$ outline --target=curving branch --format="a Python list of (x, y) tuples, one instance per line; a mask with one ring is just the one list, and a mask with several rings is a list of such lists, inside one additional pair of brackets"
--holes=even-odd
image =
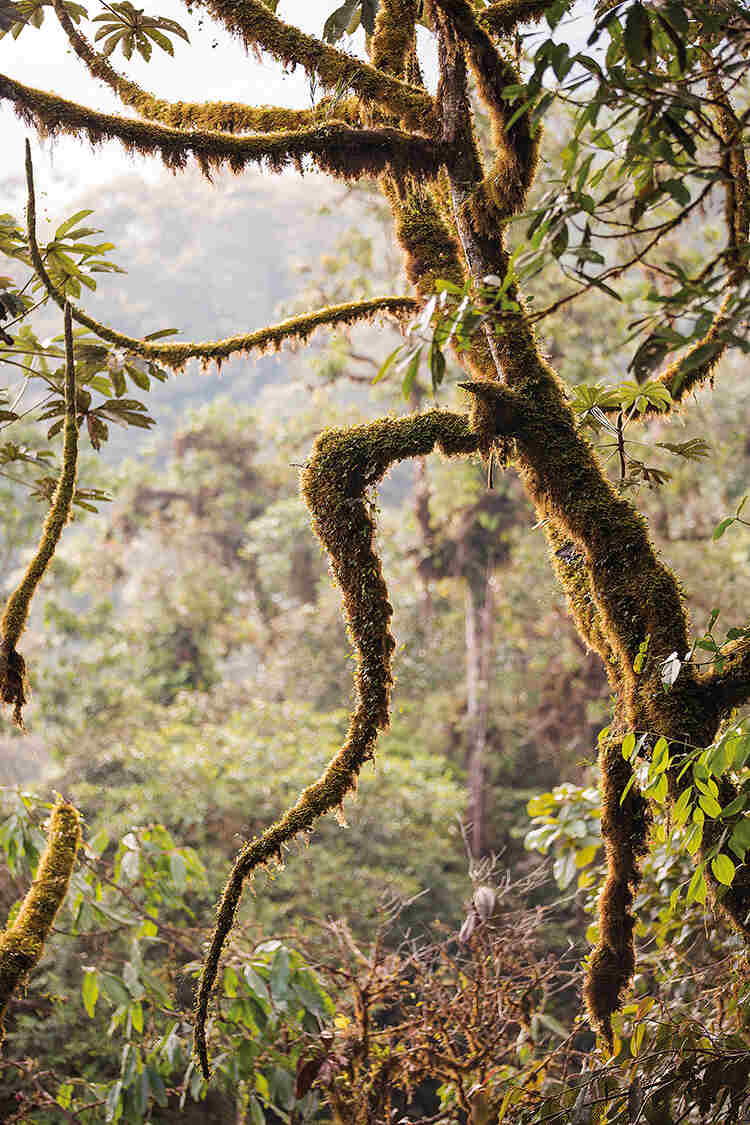
[(57, 18), (76, 54), (84, 62), (92, 76), (105, 82), (125, 105), (132, 107), (141, 117), (161, 123), (175, 129), (218, 131), (232, 133), (268, 133), (297, 131), (319, 125), (324, 120), (355, 122), (356, 114), (355, 99), (341, 99), (334, 106), (333, 99), (327, 99), (313, 109), (299, 110), (270, 106), (254, 106), (229, 102), (172, 102), (156, 97), (116, 70), (105, 56), (94, 48), (75, 26), (61, 0), (53, 0)]
[(31, 261), (49, 296), (62, 308), (69, 308), (73, 319), (92, 330), (101, 338), (125, 350), (162, 364), (176, 371), (182, 370), (190, 359), (199, 358), (204, 366), (213, 362), (219, 365), (232, 356), (251, 352), (264, 353), (280, 350), (285, 343), (293, 345), (303, 343), (319, 328), (333, 328), (343, 324), (349, 326), (374, 319), (378, 315), (389, 315), (399, 320), (413, 316), (420, 306), (420, 302), (411, 296), (388, 296), (330, 306), (291, 318), (252, 333), (233, 336), (218, 341), (174, 343), (155, 343), (123, 334), (97, 321), (67, 300), (52, 281), (46, 269), (36, 236), (36, 202), (30, 145), (26, 142), (27, 228)]
[(65, 303), (65, 406), (62, 463), (59, 479), (37, 549), (17, 587), (8, 598), (0, 625), (0, 701), (13, 706), (13, 717), (16, 724), (23, 729), (22, 713), (28, 694), (25, 660), (16, 650), (16, 646), (25, 628), (33, 596), (53, 556), (65, 525), (68, 520), (75, 490), (78, 447), (78, 431), (76, 417), (76, 389), (70, 304)]
[(319, 780), (304, 790), (295, 804), (273, 826), (246, 844), (237, 857), (218, 908), (216, 925), (204, 964), (195, 1011), (194, 1046), (205, 1078), (210, 1074), (206, 1034), (208, 1004), (218, 970), (222, 949), (234, 922), (245, 879), (258, 867), (281, 857), (282, 847), (295, 837), (311, 829), (320, 816), (341, 807), (346, 796), (356, 789), (357, 777), (364, 763), (373, 758), (378, 732), (388, 726), (390, 693), (393, 680), (390, 661), (396, 643), (389, 629), (392, 610), (374, 542), (376, 528), (366, 494), (395, 462), (431, 453), (436, 447), (448, 456), (474, 452), (478, 442), (465, 416), (437, 410), (398, 419), (385, 419), (348, 430), (327, 430), (319, 437), (301, 479), (301, 491), (312, 517), (313, 528), (330, 556), (332, 569), (343, 595), (345, 615), (358, 660), (354, 678), (357, 700), (345, 742)]
[(367, 104), (375, 103), (404, 122), (406, 126), (429, 134), (435, 123), (434, 102), (424, 89), (398, 79), (283, 22), (260, 0), (196, 0), (232, 32), (239, 37), (246, 47), (260, 47), (288, 67), (302, 66), (308, 73), (316, 73), (327, 89), (345, 88), (360, 97)]
[(56, 805), (51, 814), (47, 845), (40, 859), (35, 878), (12, 925), (0, 935), (0, 1044), (4, 1036), (4, 1018), (13, 993), (39, 961), (56, 915), (65, 897), (81, 837), (79, 814), (74, 807), (61, 799)]
[(78, 136), (85, 133), (93, 144), (108, 140), (118, 140), (128, 152), (160, 156), (167, 167), (176, 170), (184, 167), (192, 156), (207, 175), (224, 164), (237, 174), (250, 165), (266, 166), (275, 173), (290, 165), (302, 172), (304, 159), (310, 159), (315, 166), (336, 178), (349, 179), (388, 171), (400, 179), (408, 173), (419, 178), (435, 176), (449, 155), (444, 147), (394, 128), (356, 129), (336, 121), (301, 130), (253, 136), (241, 136), (205, 130), (185, 131), (99, 112), (49, 93), (25, 86), (0, 74), (0, 100), (10, 101), (19, 117), (26, 123), (34, 125), (42, 136), (64, 133)]

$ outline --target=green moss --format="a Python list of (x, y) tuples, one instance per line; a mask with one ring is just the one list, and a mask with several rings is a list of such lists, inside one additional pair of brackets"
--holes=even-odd
[(62, 799), (55, 807), (51, 815), (47, 846), (40, 859), (35, 878), (12, 925), (0, 935), (0, 1043), (4, 1032), (4, 1018), (13, 993), (39, 960), (57, 912), (65, 897), (80, 841), (79, 813)]
[[(504, 37), (510, 37), (515, 31), (519, 24), (535, 23), (541, 20), (550, 6), (549, 0), (498, 0), (488, 5), (480, 14), (480, 22), (495, 34)], [(573, 0), (568, 5), (572, 7)]]
[(159, 156), (171, 170), (183, 169), (192, 156), (206, 175), (226, 164), (236, 174), (253, 165), (266, 167), (275, 172), (291, 166), (301, 172), (306, 159), (331, 176), (345, 180), (377, 175), (386, 170), (399, 179), (408, 175), (420, 178), (436, 176), (447, 154), (440, 144), (393, 128), (359, 129), (334, 121), (295, 131), (245, 137), (204, 130), (179, 130), (152, 123), (100, 113), (90, 108), (23, 85), (5, 76), (0, 76), (0, 98), (10, 101), (21, 120), (34, 125), (43, 136), (65, 134), (86, 135), (93, 144), (110, 139), (119, 141), (127, 151)]

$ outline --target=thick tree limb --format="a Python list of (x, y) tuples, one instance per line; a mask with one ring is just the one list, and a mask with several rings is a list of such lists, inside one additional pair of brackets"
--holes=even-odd
[(328, 90), (342, 87), (355, 93), (368, 105), (375, 103), (404, 122), (406, 126), (429, 133), (435, 124), (434, 103), (426, 91), (395, 78), (285, 23), (276, 16), (259, 0), (244, 0), (241, 4), (231, 0), (196, 0), (233, 33), (239, 36), (246, 47), (256, 45), (287, 66), (301, 66), (309, 73), (316, 73)]
[(476, 224), (494, 227), (522, 209), (536, 170), (540, 133), (532, 136), (527, 112), (522, 113), (513, 124), (509, 124), (517, 109), (517, 104), (502, 97), (505, 87), (520, 82), (517, 67), (498, 50), (476, 18), (473, 10), (467, 0), (431, 0), (434, 6), (444, 14), (466, 51), (479, 93), (489, 112), (493, 128), (493, 140), (497, 155), (487, 178), (473, 190), (466, 204), (473, 209)]
[(35, 126), (42, 135), (70, 134), (79, 136), (83, 133), (95, 144), (105, 140), (117, 140), (129, 151), (136, 151), (143, 155), (158, 155), (170, 169), (182, 169), (192, 156), (206, 174), (226, 164), (235, 174), (253, 164), (277, 171), (291, 165), (301, 171), (307, 158), (319, 169), (337, 178), (350, 179), (388, 171), (400, 178), (408, 174), (418, 177), (435, 176), (449, 155), (443, 147), (420, 137), (389, 128), (361, 130), (339, 123), (326, 124), (304, 130), (243, 137), (205, 130), (188, 132), (102, 113), (51, 94), (25, 86), (0, 74), (0, 100), (10, 101), (21, 119)]
[(334, 107), (330, 98), (313, 109), (299, 110), (268, 106), (251, 106), (240, 103), (222, 102), (170, 102), (156, 97), (116, 70), (105, 56), (96, 50), (75, 26), (60, 0), (54, 0), (54, 6), (59, 21), (77, 55), (86, 65), (92, 76), (105, 82), (117, 95), (124, 104), (133, 108), (141, 117), (160, 122), (174, 129), (218, 131), (232, 133), (269, 133), (295, 131), (317, 126), (326, 120), (352, 123), (357, 109), (353, 99), (340, 100)]
[(373, 758), (378, 731), (388, 726), (390, 693), (392, 683), (391, 656), (396, 644), (389, 627), (393, 611), (374, 544), (375, 525), (365, 495), (394, 462), (431, 453), (436, 447), (449, 456), (475, 451), (478, 442), (465, 416), (437, 411), (396, 419), (385, 419), (345, 431), (327, 430), (318, 438), (311, 458), (302, 475), (301, 490), (313, 518), (313, 528), (330, 555), (333, 572), (342, 591), (346, 618), (358, 657), (355, 678), (357, 701), (345, 742), (319, 780), (303, 791), (295, 805), (264, 833), (247, 843), (236, 859), (217, 911), (217, 923), (203, 969), (196, 1005), (194, 1045), (205, 1078), (210, 1075), (205, 1028), (210, 996), (217, 975), (221, 953), (234, 921), (245, 879), (258, 867), (282, 856), (281, 847), (301, 833), (310, 830), (321, 816), (339, 807), (356, 786), (362, 764)]

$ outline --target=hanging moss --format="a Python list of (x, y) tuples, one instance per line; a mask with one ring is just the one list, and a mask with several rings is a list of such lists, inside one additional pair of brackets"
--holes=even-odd
[(240, 4), (230, 0), (198, 0), (201, 4), (226, 26), (229, 31), (239, 36), (246, 46), (259, 46), (287, 66), (301, 66), (309, 73), (317, 74), (326, 88), (348, 87), (368, 105), (375, 103), (412, 128), (429, 134), (435, 126), (434, 103), (427, 93), (385, 73), (285, 23), (276, 16), (259, 0), (245, 0)]
[(417, 6), (414, 0), (380, 0), (377, 13), (371, 49), (371, 62), (377, 70), (402, 79), (407, 68), (407, 63), (415, 44), (415, 27), (417, 15)]
[[(55, 551), (64, 527), (68, 520), (74, 494), (77, 468), (77, 438), (75, 376), (70, 305), (65, 304), (65, 339), (66, 361), (65, 386), (65, 412), (62, 463), (57, 485), (35, 554), (29, 563), (19, 584), (8, 598), (0, 624), (0, 701), (13, 707), (13, 718), (18, 727), (23, 727), (23, 708), (29, 697), (25, 663), (22, 656), (16, 652), (16, 646), (24, 630), (35, 591)], [(31, 159), (27, 141), (27, 160)]]
[(4, 1019), (12, 995), (39, 961), (56, 915), (65, 897), (80, 841), (79, 814), (73, 806), (60, 799), (51, 814), (47, 846), (41, 856), (35, 878), (12, 925), (0, 935), (0, 1043), (4, 1035)]
[(388, 725), (390, 692), (393, 682), (391, 658), (396, 643), (390, 631), (391, 608), (379, 558), (374, 548), (375, 524), (365, 494), (397, 460), (427, 455), (436, 447), (448, 456), (473, 452), (478, 444), (465, 416), (438, 411), (397, 419), (386, 419), (348, 430), (326, 430), (320, 435), (301, 479), (301, 493), (311, 513), (313, 528), (329, 554), (334, 575), (342, 591), (346, 621), (358, 660), (354, 678), (357, 700), (345, 741), (319, 780), (304, 790), (295, 804), (276, 823), (246, 845), (238, 855), (218, 908), (216, 926), (205, 962), (196, 1005), (195, 1048), (205, 1077), (209, 1075), (205, 1025), (210, 995), (217, 975), (222, 948), (231, 930), (245, 879), (258, 867), (281, 855), (282, 847), (301, 832), (308, 831), (323, 814), (341, 808), (345, 797), (355, 789), (361, 766), (373, 757), (378, 732)]
[(241, 137), (226, 133), (201, 130), (186, 131), (102, 113), (48, 93), (25, 86), (0, 74), (0, 98), (10, 101), (19, 117), (36, 128), (43, 137), (62, 134), (86, 135), (93, 144), (108, 140), (118, 140), (128, 152), (159, 156), (171, 170), (183, 169), (192, 156), (206, 175), (226, 164), (236, 174), (252, 165), (268, 167), (274, 173), (291, 166), (301, 172), (306, 158), (322, 171), (340, 179), (348, 180), (367, 175), (376, 176), (386, 169), (399, 179), (408, 174), (420, 177), (436, 175), (447, 154), (440, 145), (414, 134), (408, 134), (393, 128), (359, 129), (335, 121), (300, 130)]

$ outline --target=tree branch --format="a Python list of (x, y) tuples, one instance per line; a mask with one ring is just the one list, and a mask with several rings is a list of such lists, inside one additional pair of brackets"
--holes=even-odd
[(698, 679), (710, 695), (714, 704), (726, 716), (733, 708), (742, 706), (750, 700), (750, 638), (744, 637), (734, 642), (722, 651), (722, 667), (720, 671), (716, 668), (703, 675), (699, 674)]
[(22, 85), (0, 74), (0, 98), (11, 101), (19, 117), (45, 135), (86, 133), (93, 144), (106, 140), (117, 140), (129, 151), (136, 151), (143, 155), (159, 155), (170, 169), (182, 169), (192, 155), (206, 174), (226, 163), (237, 174), (251, 164), (265, 165), (275, 172), (291, 165), (301, 171), (307, 157), (321, 170), (337, 178), (348, 179), (389, 171), (399, 179), (408, 174), (418, 177), (435, 176), (449, 155), (445, 148), (422, 137), (408, 134), (392, 128), (358, 129), (339, 123), (326, 124), (305, 130), (244, 137), (213, 131), (183, 131), (102, 113), (51, 94)]
[[(340, 100), (334, 107), (332, 99), (328, 99), (313, 109), (299, 110), (268, 106), (249, 106), (241, 103), (221, 102), (170, 102), (156, 97), (114, 69), (107, 58), (93, 47), (75, 26), (60, 0), (54, 0), (54, 7), (59, 21), (77, 55), (86, 65), (92, 76), (105, 82), (117, 95), (124, 104), (133, 108), (141, 117), (160, 122), (171, 128), (186, 130), (205, 130), (233, 133), (266, 133), (297, 131), (318, 125), (325, 120), (354, 122), (356, 106), (353, 99)], [(327, 118), (327, 109), (332, 110)]]
[(539, 22), (543, 18), (545, 13), (553, 5), (553, 0), (498, 0), (498, 2), (492, 3), (479, 14), (479, 20), (493, 33), (503, 38), (511, 36), (515, 31), (519, 24)]
[(4, 1035), (3, 1020), (14, 991), (40, 959), (56, 914), (65, 897), (81, 837), (79, 814), (73, 806), (61, 800), (55, 807), (51, 815), (47, 846), (40, 859), (35, 878), (12, 925), (0, 937), (0, 1043)]
[(253, 45), (260, 47), (288, 67), (302, 66), (308, 73), (316, 73), (328, 90), (344, 87), (361, 97), (366, 104), (375, 103), (402, 120), (406, 126), (428, 133), (433, 129), (435, 121), (434, 102), (424, 90), (397, 79), (285, 23), (276, 16), (259, 0), (196, 0), (227, 27), (229, 31), (240, 37), (246, 47)]
[(69, 516), (75, 489), (78, 449), (78, 431), (76, 417), (76, 389), (70, 304), (64, 302), (65, 324), (65, 406), (62, 463), (57, 485), (35, 554), (29, 563), (19, 584), (9, 597), (0, 624), (0, 701), (13, 706), (13, 718), (18, 727), (23, 727), (22, 711), (27, 699), (26, 667), (24, 659), (16, 650), (16, 646), (25, 628), (33, 596), (55, 551)]
[[(532, 137), (528, 113), (523, 113), (509, 126), (518, 104), (502, 98), (504, 88), (520, 81), (516, 66), (497, 49), (477, 20), (467, 0), (431, 0), (435, 7), (444, 13), (466, 50), (479, 93), (489, 112), (493, 129), (493, 140), (497, 153), (491, 172), (473, 192), (466, 204), (472, 208), (477, 223), (484, 223), (493, 227), (523, 208), (537, 166), (540, 131)], [(494, 206), (488, 209), (487, 200)]]
[(431, 453), (436, 446), (448, 456), (475, 451), (478, 443), (466, 416), (437, 411), (396, 419), (385, 419), (348, 430), (327, 430), (318, 438), (311, 459), (301, 477), (302, 494), (311, 513), (314, 530), (330, 555), (332, 568), (342, 591), (346, 617), (357, 654), (355, 678), (357, 701), (345, 742), (320, 779), (303, 791), (295, 805), (264, 833), (247, 843), (237, 856), (217, 911), (217, 923), (205, 961), (196, 1003), (194, 1045), (205, 1078), (210, 1074), (205, 1029), (210, 995), (217, 976), (222, 949), (231, 930), (242, 893), (244, 880), (258, 867), (282, 856), (281, 847), (303, 832), (310, 830), (321, 816), (341, 806), (346, 796), (355, 789), (362, 765), (373, 757), (378, 731), (388, 726), (390, 693), (392, 683), (391, 654), (397, 645), (390, 631), (391, 607), (380, 561), (374, 549), (375, 526), (365, 492), (377, 483), (394, 462)]

